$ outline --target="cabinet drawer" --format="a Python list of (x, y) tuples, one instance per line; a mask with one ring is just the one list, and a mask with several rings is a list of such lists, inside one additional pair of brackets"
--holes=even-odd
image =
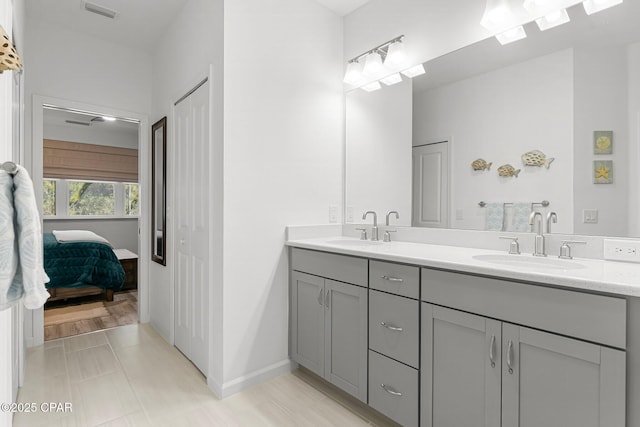
[(419, 301), (375, 291), (370, 291), (369, 296), (370, 303), (369, 310), (369, 347), (373, 350), (416, 368), (419, 368)]
[(421, 299), (427, 302), (502, 320), (517, 324), (618, 348), (626, 349), (626, 332), (627, 304), (625, 299), (565, 290), (538, 285), (515, 282), (494, 278), (483, 277), (422, 268), (421, 279)]
[(419, 371), (372, 351), (369, 351), (369, 405), (386, 416), (406, 427), (418, 426), (419, 404), (418, 386)]
[(343, 282), (354, 284), (365, 287), (368, 287), (368, 260), (366, 259), (323, 252), (294, 248), (291, 251), (291, 268), (294, 270)]
[(370, 275), (370, 287), (376, 289), (411, 298), (419, 299), (419, 268), (411, 266), (379, 261), (370, 261), (370, 265), (369, 269)]

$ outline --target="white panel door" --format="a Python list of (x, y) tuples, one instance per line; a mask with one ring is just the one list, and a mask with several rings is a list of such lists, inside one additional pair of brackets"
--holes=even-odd
[(206, 376), (208, 360), (208, 342), (209, 264), (210, 213), (208, 208), (209, 194), (210, 159), (209, 136), (209, 84), (205, 83), (187, 98), (179, 103), (175, 109), (176, 176), (175, 233), (177, 241), (175, 280), (175, 344)]
[(413, 147), (412, 157), (413, 165), (412, 225), (419, 227), (448, 228), (448, 201), (449, 197), (448, 162), (448, 141)]

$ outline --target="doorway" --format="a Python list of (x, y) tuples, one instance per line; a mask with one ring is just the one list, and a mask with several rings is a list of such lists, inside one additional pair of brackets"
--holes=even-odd
[(413, 208), (412, 219), (412, 227), (448, 228), (449, 211), (448, 207), (449, 201), (449, 141), (442, 141), (436, 143), (414, 146), (412, 150), (412, 171), (413, 177), (412, 204)]
[[(44, 214), (43, 232), (50, 232), (54, 230), (87, 229), (112, 241), (113, 254), (128, 275), (125, 279), (137, 286), (136, 298), (128, 298), (127, 304), (134, 305), (136, 321), (149, 322), (147, 260), (150, 249), (147, 240), (146, 220), (143, 214), (148, 208), (148, 178), (149, 148), (146, 142), (148, 138), (148, 118), (144, 115), (121, 110), (54, 98), (34, 96), (32, 112), (32, 139), (31, 168), (35, 191), (40, 211)], [(107, 180), (97, 172), (95, 183), (69, 175), (68, 179), (57, 177), (55, 183), (46, 182), (44, 174), (45, 166), (43, 151), (45, 147), (50, 153), (51, 147), (45, 141), (71, 139), (70, 145), (60, 144), (54, 148), (78, 147), (85, 143), (82, 139), (88, 128), (104, 130), (109, 122), (115, 122), (122, 132), (124, 128), (135, 129), (135, 136), (120, 139), (119, 145), (135, 144), (137, 151), (137, 184), (117, 177)], [(25, 340), (28, 346), (36, 346), (44, 343), (44, 309), (28, 311), (25, 317)], [(80, 316), (91, 318), (91, 314), (104, 314), (109, 312), (101, 300), (95, 310)], [(84, 325), (77, 332), (89, 332), (89, 324), (99, 322), (82, 318)], [(125, 268), (134, 258), (136, 262), (137, 272)], [(102, 326), (114, 327), (113, 321), (105, 318)], [(110, 204), (105, 202), (108, 198), (96, 199), (106, 195), (113, 195)], [(75, 294), (66, 300), (79, 303)], [(57, 187), (56, 197), (51, 198), (52, 187)], [(78, 194), (82, 194), (84, 202), (78, 203)], [(93, 199), (88, 202), (86, 196), (90, 194)], [(88, 169), (94, 169), (87, 159)], [(61, 212), (60, 217), (50, 214)], [(101, 135), (91, 137), (99, 139)], [(103, 141), (102, 147), (108, 147)], [(89, 219), (90, 214), (97, 214)]]

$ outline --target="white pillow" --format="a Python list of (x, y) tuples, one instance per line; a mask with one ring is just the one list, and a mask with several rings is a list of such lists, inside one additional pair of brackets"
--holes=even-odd
[(53, 233), (58, 242), (62, 243), (67, 242), (98, 242), (107, 244), (111, 246), (110, 242), (103, 237), (98, 235), (92, 231), (84, 230), (53, 230), (52, 234)]

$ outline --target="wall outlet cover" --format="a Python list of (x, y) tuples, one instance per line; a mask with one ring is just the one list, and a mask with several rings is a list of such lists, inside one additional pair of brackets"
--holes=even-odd
[(332, 206), (329, 206), (329, 222), (332, 223), (337, 223), (338, 221), (338, 206), (334, 205), (330, 205)]
[(624, 240), (604, 239), (604, 259), (608, 260), (621, 261), (640, 263), (640, 241)]

